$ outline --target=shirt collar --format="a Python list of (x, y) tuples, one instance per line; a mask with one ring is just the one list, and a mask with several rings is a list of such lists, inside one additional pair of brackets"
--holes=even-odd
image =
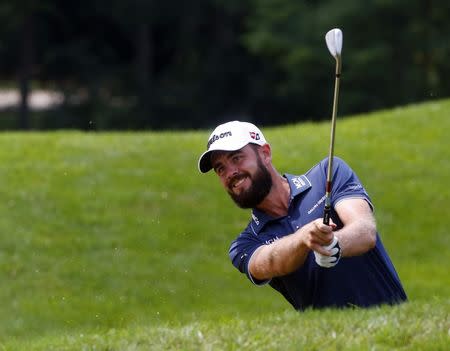
[[(304, 175), (299, 176), (288, 174), (284, 174), (284, 176), (287, 180), (290, 187), (290, 202), (294, 198), (310, 188), (311, 187), (311, 183), (308, 178)], [(257, 209), (252, 209), (252, 215), (251, 226), (256, 235), (257, 235), (268, 221), (274, 220), (274, 218), (261, 211)]]

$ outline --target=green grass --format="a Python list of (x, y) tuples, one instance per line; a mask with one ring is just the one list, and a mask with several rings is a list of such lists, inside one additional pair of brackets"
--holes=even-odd
[[(308, 311), (300, 315), (293, 311), (257, 315), (253, 318), (238, 318), (215, 320), (202, 320), (182, 325), (138, 326), (121, 329), (111, 329), (106, 332), (85, 334), (81, 333), (73, 333), (62, 336), (42, 338), (30, 344), (22, 344), (21, 347), (31, 347), (35, 350), (181, 350), (304, 350), (403, 350), (407, 349), (426, 350), (447, 350), (449, 339), (448, 333), (449, 323), (448, 311), (450, 307), (448, 302), (433, 300), (428, 303), (411, 303), (393, 307), (383, 307), (366, 310), (334, 310)], [(415, 320), (410, 320), (413, 315)]]
[[(363, 310), (294, 312), (282, 298), (269, 288), (255, 288), (232, 267), (227, 255), (229, 243), (247, 223), (249, 213), (236, 208), (223, 190), (214, 174), (200, 175), (196, 168), (197, 157), (203, 150), (209, 131), (149, 133), (92, 133), (70, 132), (0, 134), (0, 195), (0, 302), (0, 350), (144, 350), (148, 349), (193, 350), (291, 349), (328, 350), (390, 349), (444, 350), (450, 339), (450, 277), (448, 273), (450, 238), (447, 227), (449, 190), (447, 184), (450, 173), (450, 99), (365, 115), (339, 118), (335, 153), (346, 160), (356, 171), (371, 195), (381, 236), (405, 286), (411, 302), (398, 307)], [(274, 163), (280, 172), (302, 173), (327, 155), (330, 123), (305, 124), (263, 129), (272, 146)]]

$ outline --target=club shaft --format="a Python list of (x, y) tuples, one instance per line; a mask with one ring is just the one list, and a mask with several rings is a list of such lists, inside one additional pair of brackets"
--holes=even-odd
[(323, 222), (324, 224), (329, 225), (331, 213), (331, 202), (332, 180), (333, 164), (334, 150), (335, 136), (336, 122), (336, 118), (338, 106), (338, 101), (340, 81), (341, 71), (341, 60), (340, 56), (336, 56), (336, 69), (335, 82), (333, 104), (330, 139), (330, 145), (329, 149), (328, 162), (326, 184), (325, 205), (324, 209)]

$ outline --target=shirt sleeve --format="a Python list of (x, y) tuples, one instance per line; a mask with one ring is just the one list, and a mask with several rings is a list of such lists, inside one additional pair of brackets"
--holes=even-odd
[(332, 191), (331, 198), (333, 207), (335, 207), (337, 203), (344, 199), (349, 198), (361, 198), (366, 200), (373, 211), (373, 206), (369, 196), (358, 177), (350, 167), (341, 159), (335, 156), (333, 163), (333, 168)]
[(250, 274), (248, 266), (250, 261), (251, 257), (257, 248), (264, 244), (254, 235), (250, 233), (244, 231), (237, 239), (233, 241), (230, 247), (229, 252), (229, 256), (232, 263), (240, 272), (246, 274), (247, 278), (255, 285), (262, 285), (267, 284), (271, 280), (260, 280), (256, 279)]

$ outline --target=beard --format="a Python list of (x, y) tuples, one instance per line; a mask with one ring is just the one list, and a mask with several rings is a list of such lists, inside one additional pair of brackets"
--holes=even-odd
[(228, 189), (228, 193), (233, 200), (236, 204), (238, 206), (243, 209), (254, 208), (263, 201), (270, 191), (272, 186), (272, 179), (270, 173), (260, 159), (259, 155), (257, 155), (258, 160), (257, 162), (258, 166), (258, 170), (252, 175), (246, 172), (240, 173), (234, 177), (241, 178), (247, 176), (251, 180), (251, 184), (249, 188), (240, 192), (239, 194), (234, 193), (231, 189)]

